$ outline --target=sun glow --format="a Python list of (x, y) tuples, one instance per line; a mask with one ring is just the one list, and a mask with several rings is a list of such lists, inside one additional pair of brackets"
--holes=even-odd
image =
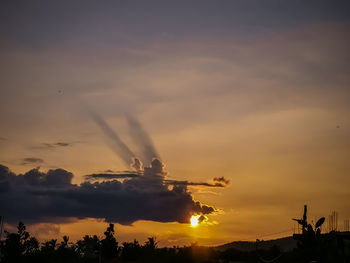
[(192, 227), (196, 227), (197, 226), (199, 222), (198, 221), (198, 216), (192, 216), (190, 220), (191, 224)]

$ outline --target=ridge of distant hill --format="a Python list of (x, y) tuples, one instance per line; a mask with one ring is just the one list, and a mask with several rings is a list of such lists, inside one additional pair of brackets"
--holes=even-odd
[[(289, 237), (285, 237), (281, 238), (263, 241), (259, 241), (258, 246), (259, 249), (268, 249), (275, 245), (279, 247), (281, 251), (285, 252), (293, 250), (297, 245), (297, 241), (292, 238), (294, 237), (290, 236)], [(213, 247), (216, 249), (221, 251), (232, 248), (235, 249), (248, 252), (256, 250), (256, 242), (252, 241), (236, 241), (228, 243), (219, 246)]]

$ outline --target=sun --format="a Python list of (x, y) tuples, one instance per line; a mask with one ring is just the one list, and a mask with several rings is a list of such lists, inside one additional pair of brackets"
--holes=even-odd
[(192, 227), (196, 227), (197, 226), (199, 222), (198, 221), (198, 216), (192, 216), (190, 220), (191, 224)]

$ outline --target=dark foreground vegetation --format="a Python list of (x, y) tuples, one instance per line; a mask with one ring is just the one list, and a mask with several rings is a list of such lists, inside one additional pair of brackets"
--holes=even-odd
[(110, 224), (104, 233), (104, 238), (99, 238), (96, 236), (86, 236), (74, 243), (69, 241), (68, 237), (64, 236), (62, 241), (59, 242), (55, 239), (40, 244), (37, 239), (28, 233), (24, 224), (20, 221), (17, 233), (6, 233), (5, 239), (1, 243), (1, 258), (0, 262), (9, 263), (57, 263), (61, 262), (68, 263), (73, 262), (90, 263), (107, 262), (105, 263), (122, 262), (350, 262), (350, 242), (349, 238), (340, 238), (339, 233), (331, 233), (322, 236), (319, 231), (315, 230), (310, 226), (310, 231), (296, 237), (299, 240), (298, 245), (294, 250), (287, 252), (282, 252), (278, 246), (273, 246), (267, 249), (259, 249), (259, 245), (262, 241), (257, 241), (255, 250), (245, 251), (233, 248), (220, 249), (193, 245), (184, 247), (158, 248), (155, 238), (151, 237), (143, 244), (139, 244), (137, 240), (130, 242), (125, 242), (120, 245), (115, 238), (114, 225)]

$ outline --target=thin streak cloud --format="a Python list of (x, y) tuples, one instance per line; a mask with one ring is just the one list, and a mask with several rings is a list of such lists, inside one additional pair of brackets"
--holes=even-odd
[(129, 171), (123, 171), (125, 172), (115, 173), (96, 173), (83, 176), (88, 180), (108, 179), (123, 179), (136, 177), (140, 176), (140, 173), (136, 173), (133, 171), (127, 172)]
[(156, 150), (151, 138), (149, 135), (142, 126), (140, 122), (135, 118), (129, 115), (126, 118), (129, 126), (130, 134), (131, 137), (135, 144), (139, 147), (141, 152), (141, 156), (140, 157), (144, 164), (149, 165), (152, 161), (153, 157), (154, 158), (160, 159), (159, 155)]
[(28, 158), (23, 158), (22, 161), (22, 165), (33, 164), (40, 164), (44, 163), (44, 160), (40, 158), (34, 157), (26, 157)]
[(90, 110), (89, 112), (91, 117), (92, 117), (95, 122), (101, 129), (104, 133), (113, 143), (111, 147), (114, 151), (124, 162), (127, 166), (130, 166), (131, 162), (135, 156), (135, 155), (131, 150), (121, 139), (118, 134), (114, 131), (113, 130), (101, 116), (94, 112)]
[(165, 183), (171, 185), (179, 185), (192, 186), (196, 186), (213, 187), (226, 187), (229, 183), (228, 179), (227, 181), (226, 179), (225, 182), (212, 182), (214, 183), (206, 182), (193, 182), (185, 180), (181, 181), (177, 180), (165, 180)]

